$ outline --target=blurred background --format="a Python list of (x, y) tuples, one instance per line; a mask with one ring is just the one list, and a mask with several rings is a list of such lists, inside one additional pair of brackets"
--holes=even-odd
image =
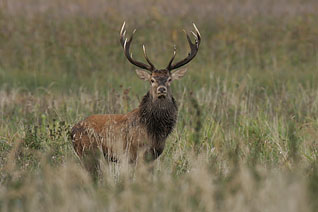
[(192, 22), (196, 23), (202, 33), (203, 39), (198, 57), (189, 66), (191, 79), (197, 79), (208, 84), (210, 75), (222, 76), (228, 74), (244, 78), (249, 74), (257, 80), (273, 82), (278, 76), (280, 80), (293, 80), (305, 83), (310, 83), (315, 86), (317, 78), (312, 70), (317, 69), (317, 48), (318, 42), (317, 15), (318, 3), (314, 0), (266, 0), (262, 1), (252, 0), (230, 0), (226, 2), (215, 0), (182, 1), (154, 0), (110, 1), (96, 0), (62, 1), (28, 0), (24, 1), (12, 0), (2, 0), (0, 26), (1, 30), (0, 51), (1, 78), (0, 83), (10, 86), (26, 87), (30, 89), (51, 86), (58, 90), (81, 86), (90, 87), (106, 87), (117, 82), (128, 86), (127, 82), (134, 75), (133, 68), (125, 58), (119, 42), (119, 33), (122, 23), (126, 20), (129, 34), (135, 27), (137, 31), (132, 49), (135, 57), (142, 60), (142, 44), (146, 45), (151, 58), (158, 67), (165, 67), (172, 53), (173, 44), (178, 45), (177, 59), (185, 57), (188, 49), (183, 29), (192, 30)]
[[(317, 211), (318, 205), (318, 43), (318, 0), (312, 0), (155, 0), (0, 0), (0, 211), (223, 211)], [(174, 43), (177, 47), (176, 61), (186, 57), (189, 49), (183, 29), (191, 31), (193, 21), (201, 32), (202, 40), (198, 55), (187, 65), (188, 71), (183, 79), (172, 84), (173, 93), (178, 103), (179, 111), (177, 126), (167, 141), (163, 155), (154, 163), (151, 169), (146, 165), (109, 164), (101, 159), (101, 177), (94, 183), (76, 156), (68, 137), (70, 128), (76, 123), (89, 115), (99, 113), (125, 113), (137, 107), (149, 85), (135, 76), (135, 67), (128, 62), (119, 43), (119, 32), (125, 20), (128, 36), (137, 28), (131, 48), (134, 58), (143, 61), (142, 44), (146, 46), (148, 55), (157, 68), (165, 68), (172, 55)]]

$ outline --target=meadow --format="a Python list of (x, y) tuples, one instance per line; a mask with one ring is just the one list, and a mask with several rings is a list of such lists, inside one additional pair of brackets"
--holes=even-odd
[[(152, 0), (148, 1), (138, 0), (83, 0), (55, 1), (43, 0), (1, 0), (0, 5), (0, 211), (7, 211), (263, 211), (318, 211), (318, 2), (314, 0), (230, 0), (226, 1), (210, 0), (185, 1)], [(185, 57), (189, 49), (182, 29), (191, 30), (193, 21), (201, 32), (202, 40), (198, 55), (187, 67), (188, 71), (183, 79), (173, 83), (172, 88), (179, 107), (177, 126), (168, 140), (163, 154), (153, 164), (151, 169), (148, 164), (134, 166), (124, 163), (114, 164), (101, 160), (101, 174), (97, 182), (93, 181), (75, 154), (69, 138), (69, 130), (76, 123), (89, 115), (99, 113), (125, 113), (137, 107), (150, 85), (138, 79), (132, 66), (125, 57), (119, 42), (119, 30), (125, 20), (130, 33), (135, 27), (137, 31), (132, 46), (134, 58), (143, 59), (142, 44), (146, 44), (148, 55), (157, 67), (165, 67), (173, 53), (173, 44), (177, 45), (177, 60)]]

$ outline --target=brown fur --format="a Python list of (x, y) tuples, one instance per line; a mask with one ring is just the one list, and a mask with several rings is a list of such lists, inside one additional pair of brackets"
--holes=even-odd
[[(77, 154), (82, 157), (89, 152), (95, 152), (98, 148), (109, 161), (119, 161), (123, 155), (127, 155), (130, 162), (135, 162), (140, 152), (146, 160), (154, 160), (161, 154), (164, 148), (166, 139), (172, 131), (177, 119), (177, 107), (169, 87), (167, 97), (160, 99), (155, 96), (154, 92), (150, 91), (144, 96), (140, 106), (136, 109), (126, 114), (115, 114), (93, 115), (78, 123), (72, 129), (71, 134), (74, 148)], [(167, 80), (162, 83), (166, 83), (170, 73), (161, 71), (154, 72), (153, 76), (159, 80)], [(153, 86), (151, 90), (156, 90), (158, 86)]]

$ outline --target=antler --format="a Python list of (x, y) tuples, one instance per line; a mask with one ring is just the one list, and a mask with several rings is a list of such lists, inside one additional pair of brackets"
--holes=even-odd
[(187, 57), (180, 61), (172, 65), (172, 63), (176, 55), (176, 46), (174, 46), (174, 50), (173, 55), (166, 69), (167, 69), (170, 71), (174, 69), (176, 69), (190, 62), (196, 55), (198, 51), (201, 40), (201, 36), (199, 31), (194, 23), (193, 22), (194, 29), (195, 27), (195, 32), (191, 31), (191, 32), (195, 38), (195, 43), (192, 43), (192, 42), (188, 33), (185, 31), (189, 45), (191, 50)]
[(143, 50), (145, 58), (149, 65), (143, 63), (135, 60), (132, 57), (132, 53), (128, 52), (130, 51), (130, 45), (132, 41), (134, 33), (136, 32), (136, 28), (133, 32), (130, 38), (129, 39), (125, 38), (126, 31), (125, 26), (125, 22), (124, 22), (121, 29), (120, 34), (120, 42), (124, 50), (124, 53), (128, 60), (134, 65), (135, 65), (140, 68), (145, 69), (151, 72), (156, 69), (155, 68), (155, 67), (151, 62), (146, 53), (146, 50), (144, 44), (143, 46)]

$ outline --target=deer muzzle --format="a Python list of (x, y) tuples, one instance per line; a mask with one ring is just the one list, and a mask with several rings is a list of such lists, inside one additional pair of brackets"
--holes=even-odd
[(158, 97), (165, 97), (167, 94), (167, 88), (164, 86), (159, 86), (157, 89), (157, 93)]

